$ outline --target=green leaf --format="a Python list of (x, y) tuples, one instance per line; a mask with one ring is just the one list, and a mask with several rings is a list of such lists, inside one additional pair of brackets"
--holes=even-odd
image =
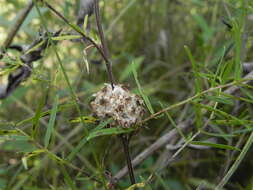
[(220, 125), (241, 125), (242, 123), (246, 125), (251, 124), (252, 126), (253, 122), (253, 121), (249, 120), (238, 120), (240, 121), (236, 120), (231, 120), (227, 119), (229, 120), (215, 120), (211, 121), (213, 122)]
[(92, 132), (88, 135), (87, 140), (88, 141), (96, 137), (108, 135), (115, 135), (119, 134), (128, 133), (135, 130), (136, 129), (130, 128), (125, 129), (123, 128), (119, 128), (113, 127), (115, 128), (109, 128), (97, 130)]
[(239, 122), (240, 123), (242, 124), (240, 125), (244, 125), (242, 121), (236, 117), (229, 114), (225, 112), (218, 109), (216, 109), (210, 106), (202, 104), (192, 102), (195, 104), (197, 104), (201, 107), (211, 112), (213, 112), (220, 116), (226, 117), (226, 118), (235, 120)]
[(233, 100), (227, 97), (221, 96), (213, 96), (205, 95), (206, 98), (212, 101), (224, 104), (231, 105), (233, 106), (234, 104)]
[(40, 47), (46, 42), (44, 40), (40, 42), (33, 47), (29, 49), (24, 53), (27, 54), (28, 54), (36, 50)]
[(70, 187), (71, 190), (77, 190), (77, 188), (73, 182), (75, 180), (71, 179), (71, 177), (68, 173), (68, 172), (62, 164), (61, 167), (60, 166), (63, 176), (64, 176), (64, 180), (66, 184)]
[(28, 169), (27, 162), (28, 159), (30, 158), (46, 152), (48, 151), (45, 149), (39, 149), (37, 150), (36, 150), (32, 152), (26, 154), (24, 155), (26, 156), (22, 157), (22, 162), (25, 169)]
[(43, 94), (39, 101), (39, 104), (36, 110), (35, 115), (33, 119), (32, 134), (32, 138), (35, 138), (39, 124), (39, 120), (40, 120), (43, 107), (45, 105), (46, 97), (46, 93), (43, 93)]
[(89, 66), (89, 62), (88, 62), (86, 50), (83, 50), (83, 54), (82, 58), (83, 56), (83, 61), (84, 61), (87, 72), (89, 74), (90, 71)]
[(56, 116), (57, 111), (58, 107), (58, 100), (59, 98), (57, 94), (55, 97), (55, 98), (51, 114), (50, 113), (50, 117), (49, 124), (48, 123), (46, 134), (44, 140), (45, 147), (48, 147), (49, 143), (54, 127)]
[(107, 119), (107, 120), (100, 123), (97, 127), (92, 130), (94, 132), (101, 129), (105, 127), (114, 120), (111, 118), (109, 119)]
[(88, 14), (86, 14), (84, 19), (83, 30), (85, 32), (88, 25)]
[(0, 135), (12, 135), (19, 134), (21, 133), (17, 130), (0, 130)]
[(233, 71), (233, 63), (232, 61), (228, 61), (224, 63), (221, 69), (221, 74), (222, 84), (224, 84), (231, 79)]
[(52, 37), (52, 40), (57, 41), (69, 40), (80, 39), (80, 35), (61, 35), (63, 36)]
[(21, 66), (19, 65), (15, 65), (9, 68), (1, 69), (0, 70), (0, 76), (8, 75), (10, 73), (14, 71)]
[(152, 105), (149, 100), (148, 96), (146, 96), (142, 90), (141, 86), (138, 80), (136, 68), (134, 60), (131, 65), (132, 70), (134, 77), (135, 80), (138, 87), (139, 92), (141, 95), (147, 107), (151, 114), (154, 114), (154, 109), (153, 111)]
[(139, 57), (133, 60), (135, 61), (132, 62), (136, 63), (134, 65), (128, 64), (127, 65), (122, 73), (121, 72), (120, 79), (118, 80), (122, 81), (126, 81), (124, 80), (132, 73), (132, 69), (133, 65), (135, 68), (133, 68), (137, 71), (141, 65), (142, 61), (143, 63), (144, 57), (145, 56), (141, 56)]
[(97, 118), (90, 116), (82, 116), (82, 119), (81, 117), (77, 117), (75, 118), (70, 120), (71, 123), (79, 123), (83, 121), (85, 123), (95, 123), (99, 120)]
[[(86, 137), (84, 137), (78, 144), (78, 145), (73, 148), (75, 149), (72, 149), (71, 153), (67, 156), (67, 160), (71, 161), (74, 157), (79, 151), (88, 141)], [(94, 132), (98, 131), (106, 126), (114, 120), (110, 118), (111, 119), (109, 119), (105, 121), (100, 123), (96, 128), (91, 131)]]
[(234, 150), (241, 151), (240, 149), (229, 145), (219, 144), (207, 142), (199, 141), (191, 141), (190, 144), (198, 145), (207, 146), (215, 148), (223, 149)]
[(200, 79), (198, 72), (199, 74), (199, 67), (192, 54), (190, 50), (187, 46), (184, 46), (184, 47), (189, 58), (191, 62), (193, 70), (195, 81), (195, 91), (196, 93), (200, 93), (201, 91), (201, 77)]
[(207, 42), (212, 38), (213, 34), (214, 33), (213, 28), (209, 27), (212, 26), (208, 24), (202, 15), (196, 14), (194, 14), (193, 17), (195, 20), (199, 25), (202, 30), (202, 37), (205, 42)]
[(73, 148), (69, 154), (66, 159), (69, 161), (71, 161), (80, 150), (88, 141), (87, 142), (87, 138), (83, 137), (85, 138), (81, 138), (83, 139), (78, 143), (78, 145), (74, 147), (74, 150)]
[[(26, 124), (30, 122), (33, 122), (35, 117), (35, 116), (28, 118), (17, 123), (16, 122), (16, 126), (20, 126)], [(58, 108), (57, 112), (63, 111), (64, 110), (68, 108), (70, 108), (75, 104), (71, 103), (67, 103), (69, 104), (65, 104), (58, 106)], [(52, 110), (48, 110), (46, 111), (45, 111), (40, 114), (40, 118), (47, 116), (51, 114)]]
[[(191, 62), (194, 75), (194, 82), (195, 92), (196, 94), (201, 93), (202, 88), (201, 85), (201, 79), (199, 75), (199, 65), (197, 63), (190, 50), (187, 46), (184, 46), (186, 52)], [(201, 128), (199, 127), (203, 126), (202, 124), (202, 113), (200, 107), (198, 105), (194, 105), (195, 117), (195, 121), (197, 128)]]
[(145, 187), (145, 183), (135, 183), (137, 184), (132, 185), (126, 189), (124, 190), (133, 190)]
[(241, 77), (242, 72), (241, 55), (242, 37), (243, 34), (242, 33), (244, 27), (239, 25), (241, 24), (239, 23), (237, 23), (236, 20), (233, 20), (232, 25), (233, 23), (232, 32), (235, 43), (235, 56), (234, 65), (235, 65), (234, 69), (235, 71), (234, 76), (235, 80), (239, 80)]

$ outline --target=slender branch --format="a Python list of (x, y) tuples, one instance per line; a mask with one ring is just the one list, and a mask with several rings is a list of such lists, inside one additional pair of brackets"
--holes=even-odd
[(33, 5), (34, 5), (32, 0), (30, 0), (25, 8), (21, 11), (19, 16), (15, 23), (10, 30), (8, 35), (6, 39), (3, 44), (2, 49), (2, 51), (6, 51), (4, 50), (7, 49), (11, 44), (14, 38), (21, 26), (27, 16), (33, 7)]
[(112, 65), (110, 61), (109, 49), (108, 48), (105, 38), (101, 22), (100, 17), (99, 5), (98, 0), (95, 0), (95, 9), (96, 21), (99, 34), (101, 41), (102, 46), (104, 54), (106, 57), (108, 61), (107, 60), (106, 65), (108, 72), (109, 78), (111, 83), (112, 89), (114, 88), (113, 83), (114, 83), (114, 79), (112, 71)]
[(95, 46), (95, 47), (99, 52), (103, 58), (106, 62), (108, 61), (102, 50), (96, 42), (91, 39), (91, 38), (87, 36), (82, 32), (78, 30), (73, 27), (73, 24), (72, 24), (59, 12), (55, 9), (49, 4), (46, 2), (45, 1), (45, 5), (60, 18), (67, 24), (72, 28), (84, 38), (88, 40), (89, 42)]
[(105, 39), (104, 34), (102, 27), (100, 16), (100, 12), (98, 2), (98, 0), (95, 0), (95, 9), (96, 21), (97, 25), (100, 38), (101, 38), (101, 42), (104, 53), (107, 58), (108, 60), (110, 56), (109, 53), (108, 47)]
[(71, 23), (59, 12), (49, 4), (50, 3), (45, 2), (45, 5), (60, 18), (67, 24), (72, 28), (84, 38), (88, 41), (95, 46), (95, 47), (99, 52), (103, 58), (105, 60), (108, 74), (110, 80), (113, 85), (113, 78), (112, 74), (109, 73), (111, 73), (110, 62), (108, 58), (104, 52), (103, 49), (100, 48), (98, 44), (89, 37), (86, 35), (80, 30), (79, 30)]
[[(174, 129), (166, 133), (158, 139), (152, 144), (143, 151), (132, 160), (132, 165), (134, 168), (151, 155), (158, 149), (162, 147), (168, 143), (172, 137), (173, 137), (178, 134), (177, 129)], [(216, 89), (221, 88), (230, 87), (224, 91), (224, 93), (231, 94), (235, 93), (240, 87), (240, 86), (233, 82), (228, 84), (209, 89), (203, 92), (202, 94), (204, 94), (208, 92), (210, 92)], [(117, 181), (118, 180), (125, 176), (128, 172), (128, 170), (126, 166), (120, 170), (114, 177)], [(189, 119), (189, 121), (178, 123), (178, 128), (185, 130), (191, 126), (189, 122), (191, 121)], [(252, 79), (253, 75), (253, 71), (252, 71), (246, 75), (241, 81), (243, 81), (240, 83), (245, 84), (251, 81), (247, 79)], [(156, 116), (168, 110), (173, 108), (175, 107), (169, 107), (165, 109), (158, 112), (159, 114), (155, 114)], [(145, 122), (154, 117), (151, 117), (144, 120)], [(184, 101), (183, 101), (183, 102), (187, 103)]]
[(137, 125), (141, 125), (154, 118), (161, 114), (170, 110), (188, 103), (197, 98), (201, 97), (201, 96), (214, 91), (218, 89), (221, 89), (229, 87), (228, 89), (224, 91), (225, 93), (230, 94), (239, 89), (239, 87), (241, 84), (245, 84), (253, 80), (253, 71), (252, 71), (245, 76), (245, 77), (240, 80), (231, 82), (226, 84), (210, 88), (199, 93), (182, 101), (165, 108), (151, 115), (138, 123)]
[(135, 176), (134, 178), (134, 173), (132, 164), (129, 151), (129, 139), (126, 139), (128, 138), (123, 136), (123, 135), (120, 135), (120, 139), (121, 139), (123, 145), (124, 151), (126, 158), (128, 170), (129, 175), (130, 179), (132, 185), (136, 183)]

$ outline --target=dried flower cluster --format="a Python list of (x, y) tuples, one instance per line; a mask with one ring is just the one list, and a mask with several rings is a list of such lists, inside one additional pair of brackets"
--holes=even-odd
[(138, 95), (130, 93), (130, 91), (122, 85), (121, 84), (115, 85), (113, 91), (111, 85), (106, 83), (104, 87), (99, 91), (95, 94), (92, 96), (95, 96), (95, 100), (91, 102), (91, 105), (92, 111), (95, 115), (101, 119), (113, 118), (115, 120), (112, 124), (113, 126), (118, 125), (125, 128), (128, 128), (132, 126), (141, 120), (144, 114), (144, 104), (142, 99)]

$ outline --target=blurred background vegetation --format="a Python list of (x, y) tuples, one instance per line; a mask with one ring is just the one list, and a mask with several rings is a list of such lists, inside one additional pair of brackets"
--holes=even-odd
[[(134, 62), (141, 88), (148, 97), (155, 112), (171, 105), (176, 105), (184, 100), (208, 89), (233, 82), (240, 89), (234, 94), (225, 93), (223, 88), (219, 88), (215, 91), (201, 95), (150, 120), (131, 138), (130, 151), (133, 158), (147, 148), (164, 134), (186, 121), (190, 123), (182, 135), (175, 135), (163, 146), (157, 149), (140, 164), (134, 170), (138, 182), (143, 182), (153, 175), (152, 180), (143, 189), (187, 190), (194, 189), (214, 189), (227, 173), (232, 175), (224, 189), (253, 190), (252, 135), (253, 93), (250, 83), (243, 85), (241, 79), (253, 69), (252, 51), (253, 1), (241, 0), (113, 0), (107, 1), (101, 0), (100, 5), (103, 27), (110, 51), (114, 76), (117, 82), (127, 84), (132, 92), (139, 93), (137, 85), (131, 69), (131, 63)], [(78, 99), (77, 103), (83, 116), (91, 116), (89, 103), (92, 99), (92, 94), (99, 90), (108, 79), (104, 62), (95, 48), (90, 48), (85, 56), (83, 52), (87, 44), (68, 40), (59, 40), (55, 46), (48, 47), (39, 61), (34, 62), (32, 75), (7, 98), (0, 100), (0, 125), (1, 129), (0, 144), (0, 189), (16, 190), (77, 189), (106, 189), (107, 178), (104, 172), (113, 176), (126, 164), (120, 139), (115, 135), (97, 137), (84, 144), (80, 144), (88, 133), (95, 127), (98, 123), (74, 123), (68, 122), (79, 115), (55, 51), (57, 51), (73, 90)], [(73, 30), (43, 5), (36, 5), (28, 15), (14, 39), (12, 44), (23, 45), (31, 44), (46, 27), (51, 31), (62, 29), (64, 34)], [(27, 0), (0, 0), (0, 45), (7, 37), (10, 29), (19, 17), (20, 12), (27, 4)], [(70, 21), (76, 24), (76, 18), (79, 7), (79, 0), (56, 0), (48, 2)], [(90, 30), (88, 35), (99, 41), (94, 15), (90, 19)], [(5, 72), (4, 59), (0, 61), (1, 85), (6, 84), (9, 72)], [(124, 189), (131, 186), (127, 176), (119, 180), (116, 189)], [(45, 137), (49, 126), (53, 129), (49, 145), (44, 148)], [(191, 145), (185, 146), (174, 159), (170, 159), (187, 139)], [(17, 59), (20, 53), (9, 49), (7, 53), (9, 58)], [(242, 161), (237, 170), (229, 170), (235, 160)], [(82, 173), (84, 171), (103, 182), (103, 186)], [(3, 130), (22, 130), (17, 134), (3, 134)], [(68, 160), (67, 164), (59, 164), (59, 158)], [(88, 74), (85, 63), (87, 58), (89, 66)], [(52, 111), (42, 117), (41, 112)], [(31, 130), (36, 125), (36, 136)], [(238, 157), (241, 152), (245, 153), (245, 157)], [(198, 134), (196, 138), (191, 140), (194, 134)], [(146, 118), (151, 114), (147, 111)], [(39, 8), (41, 16), (37, 13)], [(27, 154), (33, 152), (34, 156)]]

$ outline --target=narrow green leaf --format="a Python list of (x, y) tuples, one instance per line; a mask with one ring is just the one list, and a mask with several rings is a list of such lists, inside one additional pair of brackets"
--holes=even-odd
[(83, 139), (78, 143), (78, 145), (73, 148), (75, 149), (72, 149), (70, 153), (67, 157), (66, 159), (69, 161), (71, 161), (75, 156), (81, 149), (88, 141), (87, 142), (87, 138), (83, 137), (85, 138), (81, 138)]
[(55, 97), (55, 98), (51, 114), (50, 113), (50, 117), (49, 124), (48, 123), (46, 134), (44, 140), (45, 147), (48, 147), (49, 143), (54, 127), (56, 116), (57, 111), (58, 107), (58, 98), (59, 98), (57, 94)]
[(98, 119), (94, 117), (90, 116), (82, 116), (82, 118), (78, 117), (70, 120), (71, 123), (79, 123), (83, 121), (85, 122), (83, 123), (94, 123), (98, 121)]
[[(201, 87), (201, 79), (198, 73), (200, 73), (199, 71), (199, 67), (192, 54), (190, 50), (187, 46), (184, 46), (184, 47), (189, 58), (192, 65), (194, 75), (195, 91), (196, 94), (201, 93), (202, 88)], [(197, 128), (201, 128), (199, 127), (203, 126), (202, 124), (202, 113), (200, 107), (197, 105), (194, 106), (195, 116), (195, 121)]]
[(252, 126), (253, 122), (253, 121), (249, 120), (238, 120), (240, 121), (236, 120), (231, 120), (227, 119), (229, 120), (213, 120), (213, 122), (219, 125), (241, 125), (242, 123), (246, 125), (251, 124)]
[(235, 161), (226, 174), (220, 182), (215, 189), (216, 190), (220, 190), (228, 181), (234, 173), (238, 168), (240, 164), (245, 157), (247, 153), (248, 153), (250, 148), (252, 147), (253, 141), (253, 132), (252, 132), (241, 151), (239, 155), (236, 159)]
[(141, 65), (142, 61), (143, 63), (144, 57), (145, 56), (141, 56), (139, 57), (133, 60), (135, 61), (132, 62), (136, 63), (134, 65), (128, 64), (127, 65), (122, 73), (121, 72), (120, 79), (118, 80), (123, 81), (132, 73), (132, 67), (134, 66), (136, 71), (138, 70)]
[(45, 105), (46, 97), (45, 93), (43, 93), (43, 94), (39, 101), (39, 104), (36, 110), (35, 115), (33, 119), (32, 134), (32, 138), (35, 138), (36, 136), (37, 131), (39, 124), (39, 120), (40, 120), (43, 107)]
[(0, 76), (3, 76), (8, 74), (14, 71), (21, 66), (19, 65), (13, 65), (15, 66), (10, 67), (12, 68), (0, 69)]
[(231, 105), (233, 106), (234, 104), (233, 100), (227, 97), (221, 96), (213, 96), (205, 95), (205, 97), (209, 100), (220, 103), (224, 104)]
[(198, 145), (207, 146), (215, 148), (223, 149), (234, 150), (240, 151), (241, 150), (237, 148), (229, 145), (219, 144), (207, 142), (199, 141), (191, 141), (190, 144)]
[(222, 84), (224, 84), (232, 78), (233, 68), (234, 70), (233, 66), (233, 62), (230, 60), (226, 62), (225, 62), (222, 67), (221, 70), (221, 74)]
[(212, 80), (211, 83), (211, 87), (217, 86), (214, 84), (216, 84), (216, 80), (219, 79), (219, 83), (221, 83), (221, 68), (223, 61), (226, 51), (226, 49), (224, 46), (222, 53), (220, 60), (219, 58), (218, 66), (216, 70), (215, 76)]
[(87, 28), (88, 24), (88, 16), (89, 18), (88, 14), (86, 14), (84, 19), (83, 30), (85, 32)]
[(53, 160), (59, 163), (59, 164), (63, 164), (67, 162), (63, 159), (52, 153), (48, 151), (49, 152), (47, 152), (49, 157)]
[(20, 160), (22, 160), (22, 163), (25, 169), (27, 170), (28, 168), (27, 159), (28, 158), (24, 157)]
[(17, 130), (0, 130), (0, 135), (13, 135), (21, 133)]
[[(165, 113), (167, 117), (171, 123), (174, 128), (176, 128), (176, 129), (181, 136), (181, 138), (182, 136), (185, 140), (186, 138), (183, 133), (181, 129), (177, 127), (177, 125), (174, 121), (170, 115), (168, 111), (165, 112)], [(160, 104), (163, 110), (165, 108), (161, 102), (160, 103)]]
[[(74, 157), (80, 150), (88, 141), (87, 138), (84, 137), (78, 144), (79, 145), (75, 146), (67, 157), (67, 160), (71, 161)], [(113, 119), (109, 119), (105, 121), (100, 123), (96, 128), (91, 131), (95, 132), (103, 128), (113, 121)]]
[(189, 58), (191, 62), (193, 70), (195, 81), (195, 91), (196, 93), (200, 93), (201, 91), (201, 77), (200, 79), (198, 72), (199, 74), (199, 65), (198, 67), (197, 63), (194, 58), (190, 50), (187, 46), (184, 46), (184, 47)]
[(219, 114), (219, 116), (221, 116), (226, 117), (226, 118), (235, 120), (239, 122), (240, 123), (242, 124), (240, 125), (244, 125), (244, 123), (239, 119), (238, 118), (227, 113), (218, 109), (216, 109), (210, 106), (197, 103), (193, 103), (196, 104), (197, 104), (201, 107), (206, 109), (211, 112), (213, 112)]
[(36, 50), (40, 47), (46, 42), (44, 40), (40, 42), (33, 47), (29, 49), (24, 53), (27, 54), (28, 54)]
[(39, 155), (39, 154), (47, 152), (47, 150), (45, 149), (40, 149), (36, 150), (32, 152), (30, 152), (24, 155), (26, 156), (22, 157), (22, 163), (25, 169), (28, 169), (27, 162), (28, 159), (35, 156)]
[(90, 71), (89, 66), (89, 62), (88, 62), (86, 50), (83, 50), (83, 54), (82, 58), (83, 56), (83, 61), (84, 61), (87, 72), (89, 75), (89, 69)]
[(77, 25), (73, 23), (70, 23), (70, 25), (72, 28), (78, 32), (83, 34), (84, 36), (85, 34), (83, 30), (82, 32), (82, 29)]
[(133, 185), (132, 185), (126, 189), (124, 190), (133, 190), (143, 188), (145, 187), (145, 183), (137, 183)]
[(132, 62), (131, 66), (132, 65), (131, 69), (132, 67), (132, 73), (133, 71), (134, 78), (138, 87), (139, 92), (141, 95), (147, 107), (151, 114), (154, 114), (154, 111), (148, 97), (143, 93), (141, 86), (138, 80), (136, 68), (135, 63), (136, 62)]
[(117, 128), (116, 127), (112, 128), (109, 128), (97, 130), (90, 133), (87, 138), (88, 141), (96, 137), (100, 136), (111, 135), (115, 135), (119, 134), (128, 133), (135, 130), (136, 129), (129, 128), (125, 129), (121, 128)]
[[(29, 123), (29, 122), (33, 122), (35, 117), (35, 116), (28, 118), (21, 121), (15, 124), (15, 126), (19, 126)], [(63, 111), (64, 110), (68, 108), (70, 108), (75, 105), (72, 103), (67, 103), (69, 104), (65, 104), (58, 106), (58, 108), (57, 112)], [(48, 110), (40, 113), (40, 118), (47, 116), (51, 114), (52, 110)]]
[(110, 119), (106, 119), (108, 120), (102, 122), (92, 130), (94, 132), (101, 129), (105, 127), (114, 120), (111, 118)]
[(236, 80), (240, 80), (242, 72), (241, 55), (242, 38), (241, 40), (242, 31), (243, 27), (238, 24), (236, 20), (234, 20), (232, 30), (233, 37), (235, 42), (235, 63), (234, 61), (235, 66), (234, 68), (235, 72), (235, 76), (234, 76)]
[(240, 88), (240, 91), (242, 91), (244, 95), (245, 95), (252, 100), (253, 100), (253, 96), (252, 92), (251, 92), (244, 88)]
[(80, 39), (81, 38), (80, 35), (64, 35), (62, 36), (52, 37), (52, 40), (57, 41), (69, 40)]
[(63, 173), (65, 183), (69, 186), (71, 190), (77, 190), (77, 188), (73, 182), (73, 181), (67, 171), (63, 165), (59, 165), (61, 166), (62, 175)]

